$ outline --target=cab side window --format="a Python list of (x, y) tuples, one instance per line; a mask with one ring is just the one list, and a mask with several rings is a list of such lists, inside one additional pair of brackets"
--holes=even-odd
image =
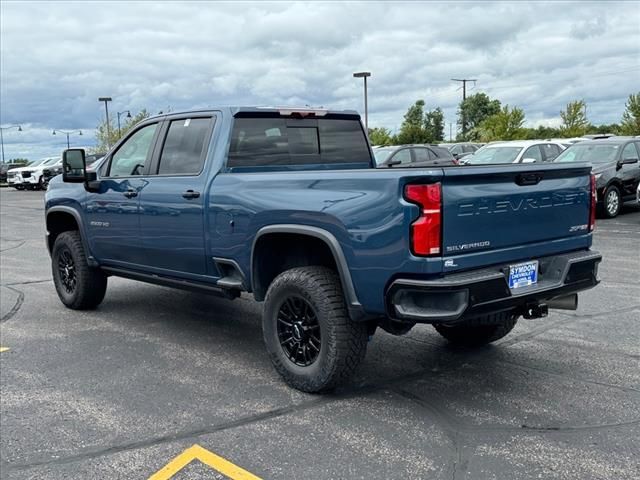
[(120, 177), (142, 175), (151, 156), (154, 137), (159, 124), (152, 124), (141, 128), (125, 141), (113, 155), (110, 164), (107, 176), (114, 177)]
[(189, 118), (171, 121), (163, 147), (159, 162), (158, 174), (173, 175), (196, 175), (201, 172), (206, 154), (206, 147), (210, 134), (213, 118)]
[(413, 151), (415, 159), (415, 162), (425, 162), (430, 160), (429, 151), (425, 148), (414, 148)]
[(401, 165), (410, 164), (412, 162), (410, 149), (406, 148), (401, 150), (400, 150), (393, 155), (389, 161), (391, 162), (395, 162), (399, 161)]
[(528, 158), (532, 158), (533, 159), (537, 162), (542, 162), (542, 155), (538, 145), (533, 145), (535, 146), (532, 146), (527, 149), (522, 157), (523, 160)]
[(639, 158), (638, 152), (634, 144), (633, 143), (629, 143), (623, 149), (621, 158), (624, 160), (629, 159), (634, 159), (638, 160)]
[(543, 145), (540, 146), (543, 150), (545, 158), (545, 161), (550, 162), (554, 160), (561, 152), (560, 147), (554, 144), (547, 144)]

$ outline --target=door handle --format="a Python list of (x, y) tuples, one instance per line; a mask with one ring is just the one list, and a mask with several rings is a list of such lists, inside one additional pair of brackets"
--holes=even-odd
[(186, 199), (194, 199), (199, 197), (201, 193), (190, 189), (182, 193), (182, 197)]
[(135, 189), (131, 189), (131, 188), (129, 189), (122, 194), (127, 198), (133, 198), (137, 196), (138, 194), (138, 193)]

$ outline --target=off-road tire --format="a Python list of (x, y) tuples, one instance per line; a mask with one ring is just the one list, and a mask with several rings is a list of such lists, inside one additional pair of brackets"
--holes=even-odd
[[(615, 218), (619, 214), (622, 207), (622, 197), (620, 191), (618, 187), (614, 185), (610, 185), (605, 191), (603, 196), (601, 210), (602, 215), (606, 218)], [(615, 198), (610, 199), (611, 194), (615, 196)], [(611, 205), (609, 205), (610, 200), (611, 201), (615, 202)]]
[(471, 347), (484, 345), (498, 340), (510, 333), (517, 323), (518, 316), (510, 312), (502, 312), (500, 313), (470, 319), (462, 323), (451, 326), (444, 324), (435, 324), (433, 325), (437, 332), (453, 344), (458, 345)]
[[(52, 274), (56, 290), (60, 299), (65, 306), (71, 309), (78, 310), (94, 309), (103, 301), (107, 286), (107, 276), (101, 271), (88, 265), (81, 237), (79, 231), (67, 231), (62, 233), (56, 238), (52, 251)], [(73, 263), (73, 269), (75, 277), (75, 287), (69, 292), (65, 286), (60, 266), (61, 257), (68, 253)]]
[[(265, 299), (263, 317), (263, 331), (264, 341), (274, 367), (289, 386), (305, 392), (314, 393), (325, 392), (331, 390), (351, 376), (365, 355), (368, 338), (366, 322), (355, 322), (350, 319), (346, 307), (340, 280), (337, 274), (329, 268), (317, 266), (292, 268), (277, 276), (269, 287)], [(320, 347), (314, 362), (307, 366), (299, 366), (290, 359), (281, 343), (278, 331), (278, 324), (282, 306), (288, 298), (302, 299), (313, 309), (320, 328)]]

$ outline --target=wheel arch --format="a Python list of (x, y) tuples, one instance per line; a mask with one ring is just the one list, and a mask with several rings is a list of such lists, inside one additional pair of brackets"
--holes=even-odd
[[(263, 300), (270, 284), (277, 275), (286, 269), (305, 265), (304, 260), (301, 261), (299, 256), (290, 264), (286, 258), (278, 257), (276, 262), (271, 262), (266, 269), (260, 269), (260, 262), (265, 249), (269, 246), (278, 245), (279, 248), (288, 252), (291, 245), (296, 245), (298, 252), (303, 251), (307, 253), (309, 260), (320, 260), (320, 264), (331, 267), (336, 270), (340, 278), (348, 310), (351, 318), (355, 320), (366, 318), (357, 296), (345, 256), (340, 244), (333, 234), (321, 228), (309, 226), (286, 224), (265, 226), (258, 231), (254, 239), (251, 252), (251, 285), (254, 296), (258, 301)], [(306, 242), (302, 247), (298, 247), (295, 240), (301, 240)], [(316, 247), (316, 250), (310, 250), (309, 247)], [(333, 264), (327, 265), (329, 261)]]
[(84, 224), (80, 215), (76, 209), (66, 206), (56, 206), (48, 209), (46, 215), (47, 247), (51, 255), (51, 253), (56, 239), (62, 232), (76, 230), (79, 232), (86, 253), (87, 261), (90, 266), (97, 266), (98, 264), (92, 255), (85, 234)]

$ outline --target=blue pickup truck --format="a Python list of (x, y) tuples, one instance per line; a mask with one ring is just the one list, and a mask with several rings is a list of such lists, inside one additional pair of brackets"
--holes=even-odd
[(576, 309), (578, 292), (596, 286), (600, 255), (590, 249), (595, 215), (595, 183), (588, 164), (546, 164), (377, 169), (360, 118), (356, 112), (287, 108), (223, 108), (158, 116), (142, 121), (118, 142), (94, 169), (86, 169), (84, 151), (73, 149), (64, 152), (63, 174), (51, 180), (46, 196), (46, 230), (55, 287), (63, 304), (72, 309), (93, 309), (103, 302), (109, 275), (234, 298), (247, 291), (264, 304), (263, 321), (264, 342), (275, 368), (289, 385), (307, 392), (327, 391), (348, 378), (364, 357), (367, 343), (378, 327), (398, 336), (408, 332), (416, 323), (431, 323), (442, 336), (457, 344), (480, 345), (500, 339), (512, 330), (518, 318), (544, 318), (549, 308)]

